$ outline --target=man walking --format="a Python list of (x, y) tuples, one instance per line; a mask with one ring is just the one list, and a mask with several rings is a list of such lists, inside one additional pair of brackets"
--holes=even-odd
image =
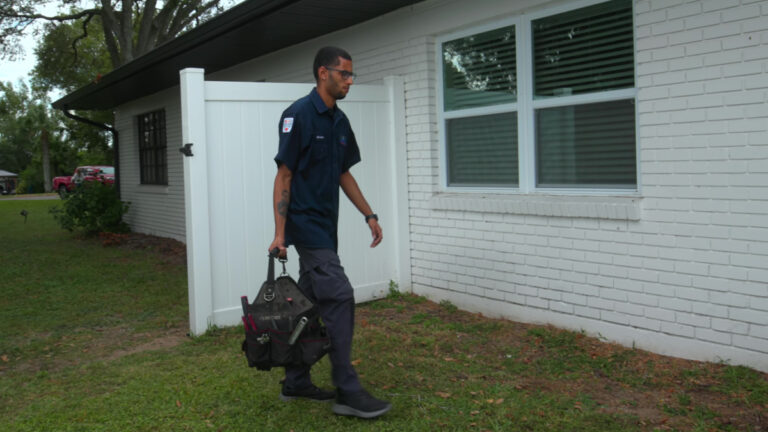
[(286, 367), (281, 396), (283, 400), (298, 398), (325, 400), (337, 398), (332, 411), (337, 414), (367, 418), (377, 417), (390, 410), (391, 404), (371, 396), (361, 385), (350, 359), (353, 334), (355, 305), (353, 291), (337, 256), (338, 236), (339, 187), (365, 217), (373, 238), (371, 247), (376, 247), (382, 240), (382, 229), (349, 170), (361, 157), (348, 117), (336, 106), (336, 101), (344, 98), (354, 80), (351, 56), (339, 47), (324, 47), (317, 52), (312, 66), (317, 85), (309, 95), (296, 101), (284, 111), (279, 124), (279, 149), (275, 160), (278, 166), (274, 187), (275, 237), (268, 250), (279, 248), (281, 256), (285, 256), (287, 246), (294, 245), (299, 255), (300, 275), (298, 283), (303, 292), (316, 303), (331, 340), (330, 356), (333, 383), (337, 389), (335, 393), (317, 388), (311, 380), (309, 367)]

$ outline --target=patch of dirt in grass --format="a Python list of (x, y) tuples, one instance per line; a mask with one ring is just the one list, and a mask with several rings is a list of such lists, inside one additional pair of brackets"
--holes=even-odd
[(112, 361), (130, 355), (150, 351), (166, 350), (175, 347), (188, 339), (186, 322), (180, 321), (174, 324), (169, 323), (164, 327), (160, 327), (148, 331), (136, 332), (124, 327), (115, 327), (100, 329), (86, 345), (85, 357), (81, 360), (92, 361)]
[(132, 347), (115, 351), (106, 357), (106, 360), (115, 360), (133, 354), (149, 351), (163, 350), (175, 347), (188, 339), (185, 333), (179, 332), (179, 328), (160, 335), (147, 333), (134, 336), (145, 340), (146, 341)]
[(149, 250), (157, 253), (164, 263), (175, 265), (186, 265), (186, 245), (179, 241), (172, 239), (137, 233), (116, 234), (112, 233), (101, 233), (99, 237), (103, 246), (108, 247), (119, 247), (134, 250)]
[[(392, 333), (399, 330), (407, 332), (407, 326), (430, 325), (436, 339), (455, 340), (457, 335), (464, 343), (454, 346), (452, 351), (510, 372), (482, 378), (523, 392), (532, 393), (541, 392), (576, 399), (582, 398), (593, 404), (598, 412), (629, 416), (644, 430), (707, 430), (768, 431), (768, 402), (750, 403), (744, 390), (728, 390), (724, 380), (726, 365), (694, 361), (664, 356), (607, 342), (581, 333), (567, 331), (548, 326), (517, 323), (458, 310), (450, 304), (438, 304), (427, 301), (415, 301), (413, 295), (397, 299), (387, 299), (374, 307), (358, 307), (357, 320), (362, 327)], [(768, 385), (768, 374), (756, 372), (757, 379)]]
[(76, 328), (69, 334), (50, 340), (50, 347), (44, 348), (42, 353), (33, 357), (27, 357), (20, 361), (6, 362), (0, 365), (0, 374), (18, 372), (58, 371), (71, 366), (80, 366), (95, 362), (116, 360), (125, 356), (148, 351), (166, 350), (174, 347), (187, 340), (187, 332), (186, 323), (181, 322), (151, 331), (135, 333), (130, 328), (123, 326), (96, 328)]

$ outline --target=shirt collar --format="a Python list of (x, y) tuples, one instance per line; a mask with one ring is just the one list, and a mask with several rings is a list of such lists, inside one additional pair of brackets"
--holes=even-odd
[(328, 109), (318, 92), (316, 87), (311, 90), (310, 97), (318, 113), (325, 113)]
[[(316, 87), (310, 92), (310, 97), (312, 101), (314, 106), (319, 114), (323, 114), (331, 110), (325, 103), (320, 96), (318, 92)], [(336, 111), (335, 107), (331, 112), (335, 115)]]

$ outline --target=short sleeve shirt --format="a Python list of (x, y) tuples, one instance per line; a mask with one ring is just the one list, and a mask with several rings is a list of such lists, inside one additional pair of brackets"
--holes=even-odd
[(292, 172), (291, 193), (286, 224), (286, 245), (294, 245), (309, 248), (325, 248), (337, 250), (337, 234), (339, 203), (339, 177), (361, 160), (357, 143), (348, 118), (337, 106), (329, 109), (314, 88), (309, 95), (298, 100), (282, 113), (279, 125), (279, 148), (275, 160), (279, 165), (284, 164)]

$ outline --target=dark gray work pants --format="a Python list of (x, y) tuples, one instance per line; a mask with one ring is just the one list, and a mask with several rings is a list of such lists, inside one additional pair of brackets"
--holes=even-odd
[[(312, 249), (296, 247), (299, 255), (300, 273), (298, 284), (303, 293), (318, 305), (320, 315), (327, 329), (331, 342), (329, 356), (332, 368), (332, 382), (341, 392), (355, 392), (362, 389), (356, 372), (351, 364), (351, 353), (354, 325), (355, 306), (353, 289), (346, 275), (336, 252), (330, 249)], [(310, 367), (285, 367), (286, 387), (300, 389), (311, 385)]]

